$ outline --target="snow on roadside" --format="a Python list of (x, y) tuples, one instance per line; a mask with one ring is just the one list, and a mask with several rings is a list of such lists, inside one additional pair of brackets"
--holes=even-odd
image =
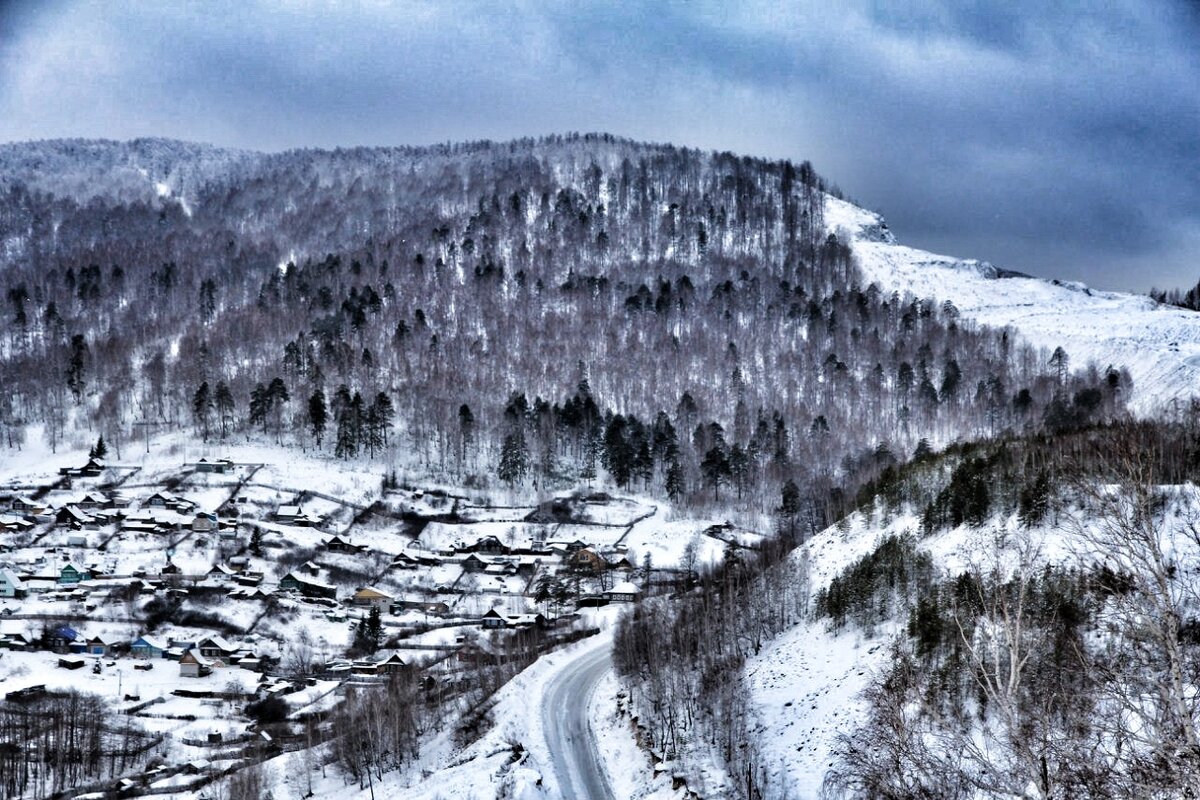
[(655, 776), (649, 755), (636, 744), (628, 713), (622, 713), (618, 695), (620, 687), (615, 674), (609, 673), (598, 685), (592, 696), (589, 711), (601, 763), (609, 777), (610, 785), (615, 796), (624, 800), (674, 800), (683, 796), (683, 790), (671, 791), (671, 775), (667, 771)]

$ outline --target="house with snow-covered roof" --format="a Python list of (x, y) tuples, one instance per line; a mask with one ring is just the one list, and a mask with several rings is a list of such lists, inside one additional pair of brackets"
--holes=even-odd
[(359, 589), (352, 597), (352, 602), (356, 605), (360, 606), (377, 608), (381, 610), (390, 608), (393, 599), (391, 596), (370, 587), (365, 587)]
[(606, 598), (611, 602), (636, 602), (640, 597), (640, 590), (637, 585), (630, 581), (624, 581), (616, 584), (610, 589), (604, 593)]
[(13, 598), (25, 595), (25, 588), (22, 580), (11, 570), (7, 568), (0, 568), (0, 598)]
[(209, 675), (212, 670), (212, 662), (195, 649), (187, 649), (179, 659), (180, 676), (197, 678)]

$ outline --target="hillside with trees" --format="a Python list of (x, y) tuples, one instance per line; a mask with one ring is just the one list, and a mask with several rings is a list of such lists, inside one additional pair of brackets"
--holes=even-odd
[(1004, 331), (979, 328), (938, 298), (902, 296), (863, 281), (849, 245), (827, 231), (822, 218), (828, 187), (812, 166), (632, 142), (605, 135), (572, 135), (501, 143), (258, 154), (161, 140), (43, 142), (0, 146), (0, 281), (6, 306), (0, 323), (0, 433), (7, 448), (37, 434), (55, 448), (64, 438), (103, 435), (115, 454), (150, 432), (188, 431), (209, 443), (254, 438), (361, 459), (469, 484), (549, 491), (596, 480), (694, 505), (724, 504), (773, 513), (788, 481), (800, 489), (786, 514), (812, 531), (848, 508), (847, 490), (930, 443), (1089, 424), (1121, 415), (1128, 375), (1071, 369), (1069, 354), (1033, 352)]

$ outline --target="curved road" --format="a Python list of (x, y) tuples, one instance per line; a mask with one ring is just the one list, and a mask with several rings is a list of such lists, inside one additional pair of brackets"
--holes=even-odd
[(545, 689), (542, 713), (544, 733), (563, 800), (610, 800), (614, 797), (605, 772), (600, 763), (595, 738), (587, 715), (590, 702), (599, 682), (611, 668), (611, 649), (607, 644), (589, 651), (559, 670)]

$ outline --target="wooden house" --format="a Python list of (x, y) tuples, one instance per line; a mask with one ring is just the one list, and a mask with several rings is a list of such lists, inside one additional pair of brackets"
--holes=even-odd
[(336, 599), (336, 587), (290, 572), (279, 581), (279, 590), (284, 591), (295, 591), (306, 597)]
[(196, 472), (205, 473), (225, 474), (233, 470), (234, 466), (233, 462), (229, 458), (210, 460), (203, 457), (192, 466)]
[(146, 635), (135, 640), (130, 646), (130, 652), (135, 658), (146, 659), (159, 659), (164, 658), (168, 647), (164, 641), (157, 637)]
[(193, 677), (197, 678), (206, 676), (210, 674), (212, 670), (212, 663), (195, 649), (187, 649), (179, 659), (180, 677)]
[(352, 601), (356, 606), (373, 607), (382, 610), (390, 608), (393, 600), (391, 596), (374, 589), (367, 587), (359, 589), (352, 597)]
[(611, 602), (636, 602), (640, 597), (640, 590), (632, 581), (623, 581), (615, 585), (603, 594)]
[(0, 568), (0, 598), (13, 598), (24, 596), (25, 590), (23, 582), (19, 576), (8, 568)]
[(383, 675), (397, 674), (409, 668), (409, 666), (398, 653), (394, 653), (381, 660), (376, 662), (376, 674), (385, 674)]
[(191, 523), (191, 531), (198, 533), (209, 533), (218, 529), (218, 520), (215, 514), (204, 512), (196, 514)]
[(90, 577), (90, 572), (85, 568), (73, 562), (68, 562), (61, 567), (58, 579), (58, 583), (62, 585), (75, 585)]
[(77, 530), (87, 527), (96, 527), (96, 522), (92, 516), (75, 505), (67, 505), (60, 509), (55, 516), (55, 523), (60, 526)]
[(89, 655), (108, 656), (112, 655), (113, 644), (102, 637), (97, 635), (86, 640), (84, 652)]

